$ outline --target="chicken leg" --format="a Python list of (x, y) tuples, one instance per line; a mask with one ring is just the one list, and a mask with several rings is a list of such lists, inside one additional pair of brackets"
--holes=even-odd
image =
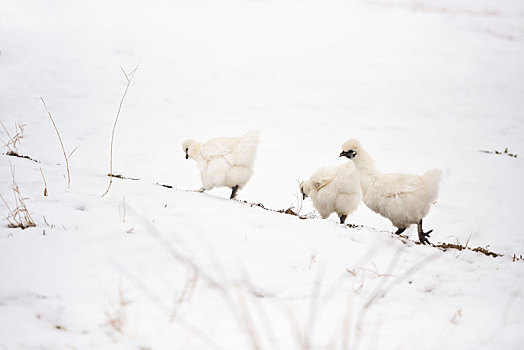
[(344, 224), (347, 217), (347, 215), (341, 215), (340, 218), (340, 224)]
[(419, 238), (420, 243), (424, 244), (428, 244), (430, 243), (428, 239), (427, 238), (433, 230), (430, 230), (426, 232), (423, 231), (422, 226), (422, 218), (417, 225)]
[(230, 199), (234, 199), (236, 196), (236, 194), (238, 190), (239, 186), (238, 185), (234, 185), (236, 186), (232, 187), (232, 192), (230, 198)]
[(400, 235), (402, 233), (407, 229), (405, 228), (398, 228), (396, 232), (395, 233), (396, 235)]

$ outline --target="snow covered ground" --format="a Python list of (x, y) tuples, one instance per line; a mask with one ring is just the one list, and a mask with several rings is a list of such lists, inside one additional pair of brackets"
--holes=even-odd
[[(39, 161), (0, 155), (0, 193), (13, 208), (11, 168), (36, 228), (8, 229), (6, 219), (0, 223), (0, 349), (439, 349), (518, 349), (524, 343), (524, 261), (523, 207), (524, 187), (524, 2), (517, 0), (321, 0), (126, 1), (4, 0), (0, 5), (0, 120), (13, 135), (16, 120), (26, 125), (16, 152)], [(359, 138), (383, 171), (419, 173), (438, 165), (445, 173), (440, 195), (424, 224), (433, 230), (430, 241), (485, 247), (504, 256), (495, 258), (471, 251), (444, 250), (414, 244), (416, 227), (406, 230), (411, 240), (395, 237), (390, 222), (362, 206), (347, 221), (360, 227), (339, 226), (337, 218), (304, 220), (244, 203), (261, 203), (272, 210), (293, 207), (303, 215), (312, 211), (311, 202), (299, 200), (297, 179), (305, 179), (320, 166), (340, 164), (341, 143), (350, 138)], [(205, 140), (215, 136), (234, 136), (258, 127), (262, 135), (254, 176), (235, 201), (228, 200), (229, 189), (216, 189), (204, 194), (187, 191), (201, 187), (195, 162), (185, 160), (180, 143), (187, 138)], [(139, 64), (125, 100), (115, 134), (112, 172), (141, 180), (114, 179), (110, 192), (102, 198), (108, 182), (110, 134), (126, 81), (119, 67), (129, 72)], [(60, 132), (67, 154), (80, 145), (70, 158), (71, 186), (68, 190), (61, 146), (40, 98), (44, 98)], [(507, 149), (519, 157), (481, 152)], [(43, 171), (49, 195), (44, 197)], [(7, 209), (0, 203), (0, 213), (7, 216)], [(6, 144), (7, 136), (0, 130), (0, 139)]]

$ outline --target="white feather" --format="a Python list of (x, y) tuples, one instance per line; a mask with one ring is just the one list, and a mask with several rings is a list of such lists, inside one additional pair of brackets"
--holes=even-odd
[(410, 225), (419, 223), (428, 213), (431, 205), (437, 198), (442, 173), (440, 169), (431, 169), (421, 176), (417, 175), (392, 173), (388, 174), (383, 174), (376, 169), (374, 160), (360, 145), (357, 140), (350, 140), (343, 144), (343, 152), (353, 151), (357, 154), (352, 158), (359, 172), (362, 187), (364, 203), (372, 210), (390, 220), (396, 228), (406, 228)]
[(251, 131), (240, 137), (220, 137), (214, 138), (205, 143), (201, 143), (194, 140), (186, 140), (182, 145), (183, 150), (191, 158), (196, 161), (200, 171), (203, 190), (209, 190), (215, 187), (227, 187), (232, 188), (237, 185), (239, 189), (244, 187), (252, 176), (254, 163), (259, 142), (259, 135), (258, 131)]
[(361, 201), (362, 195), (357, 171), (353, 161), (349, 161), (336, 167), (324, 167), (319, 169), (312, 175), (310, 179), (301, 184), (301, 190), (303, 194), (311, 198), (316, 209), (324, 219), (335, 212), (340, 216), (344, 215), (348, 216), (356, 210)]

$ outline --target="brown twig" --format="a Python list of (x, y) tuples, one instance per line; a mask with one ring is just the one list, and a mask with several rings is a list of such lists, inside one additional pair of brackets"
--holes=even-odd
[(1, 125), (3, 129), (9, 140), (10, 141), (6, 144), (4, 145), (10, 149), (9, 145), (12, 144), (13, 144), (14, 146), (15, 142), (8, 131), (4, 124), (0, 121), (0, 127)]
[(110, 171), (109, 169), (110, 180), (108, 186), (106, 190), (102, 195), (103, 198), (109, 191), (112, 184), (112, 179), (111, 175), (113, 174), (113, 148), (115, 131), (116, 127), (120, 114), (123, 103), (135, 73), (139, 65), (137, 65), (134, 70), (127, 74), (121, 66), (121, 69), (127, 81), (127, 84), (119, 105), (117, 113), (113, 127), (112, 132), (110, 148)]
[(73, 149), (73, 151), (71, 151), (67, 158), (69, 159), (75, 152), (80, 146), (79, 144), (78, 146)]
[(198, 270), (194, 269), (187, 269), (191, 271), (191, 276), (187, 278), (181, 293), (180, 293), (178, 297), (174, 303), (171, 313), (169, 322), (173, 322), (175, 320), (179, 310), (183, 302), (190, 299), (194, 291), (198, 278)]
[(44, 196), (48, 196), (48, 189), (47, 185), (46, 180), (41, 167), (40, 166), (40, 170), (44, 183), (45, 187), (44, 190)]
[(113, 329), (122, 334), (124, 334), (125, 328), (127, 324), (127, 314), (126, 309), (127, 305), (131, 303), (130, 301), (125, 299), (123, 289), (122, 291), (121, 283), (119, 283), (118, 294), (119, 299), (118, 301), (118, 305), (113, 307), (113, 311), (107, 311), (105, 312), (107, 319), (107, 324), (114, 328)]
[(51, 114), (48, 110), (47, 106), (43, 98), (41, 96), (41, 100), (45, 108), (45, 109), (49, 116), (55, 130), (58, 136), (59, 141), (61, 146), (64, 158), (66, 163), (67, 179), (67, 187), (69, 190), (70, 186), (70, 174), (68, 158), (65, 149), (61, 136), (53, 119)]

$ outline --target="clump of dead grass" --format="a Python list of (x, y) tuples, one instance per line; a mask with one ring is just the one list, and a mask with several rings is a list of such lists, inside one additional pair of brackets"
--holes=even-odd
[(15, 202), (14, 207), (11, 207), (7, 202), (5, 198), (0, 194), (0, 198), (8, 211), (8, 215), (3, 217), (8, 223), (8, 228), (18, 228), (25, 229), (31, 227), (35, 227), (36, 225), (29, 212), (25, 203), (26, 198), (22, 196), (18, 185), (15, 180), (15, 170), (11, 165), (12, 183), (12, 189)]
[(8, 149), (7, 155), (14, 156), (20, 156), (17, 148), (19, 144), (21, 139), (23, 139), (24, 135), (24, 129), (26, 125), (19, 122), (15, 122), (15, 131), (13, 135), (9, 132), (5, 125), (0, 121), (0, 125), (8, 139), (8, 142), (3, 142), (5, 147)]
[(26, 155), (21, 155), (18, 149), (18, 146), (24, 137), (24, 129), (26, 125), (19, 122), (15, 122), (15, 130), (13, 134), (9, 132), (8, 128), (0, 121), (0, 125), (3, 129), (4, 133), (7, 137), (7, 142), (2, 141), (3, 145), (8, 149), (5, 155), (15, 157), (27, 159), (38, 163), (40, 162)]
[(113, 329), (119, 333), (124, 334), (127, 323), (127, 312), (126, 307), (132, 302), (125, 299), (123, 290), (121, 284), (119, 284), (118, 293), (118, 299), (117, 303), (112, 303), (112, 311), (106, 311), (105, 313), (107, 320), (107, 325), (111, 326)]

